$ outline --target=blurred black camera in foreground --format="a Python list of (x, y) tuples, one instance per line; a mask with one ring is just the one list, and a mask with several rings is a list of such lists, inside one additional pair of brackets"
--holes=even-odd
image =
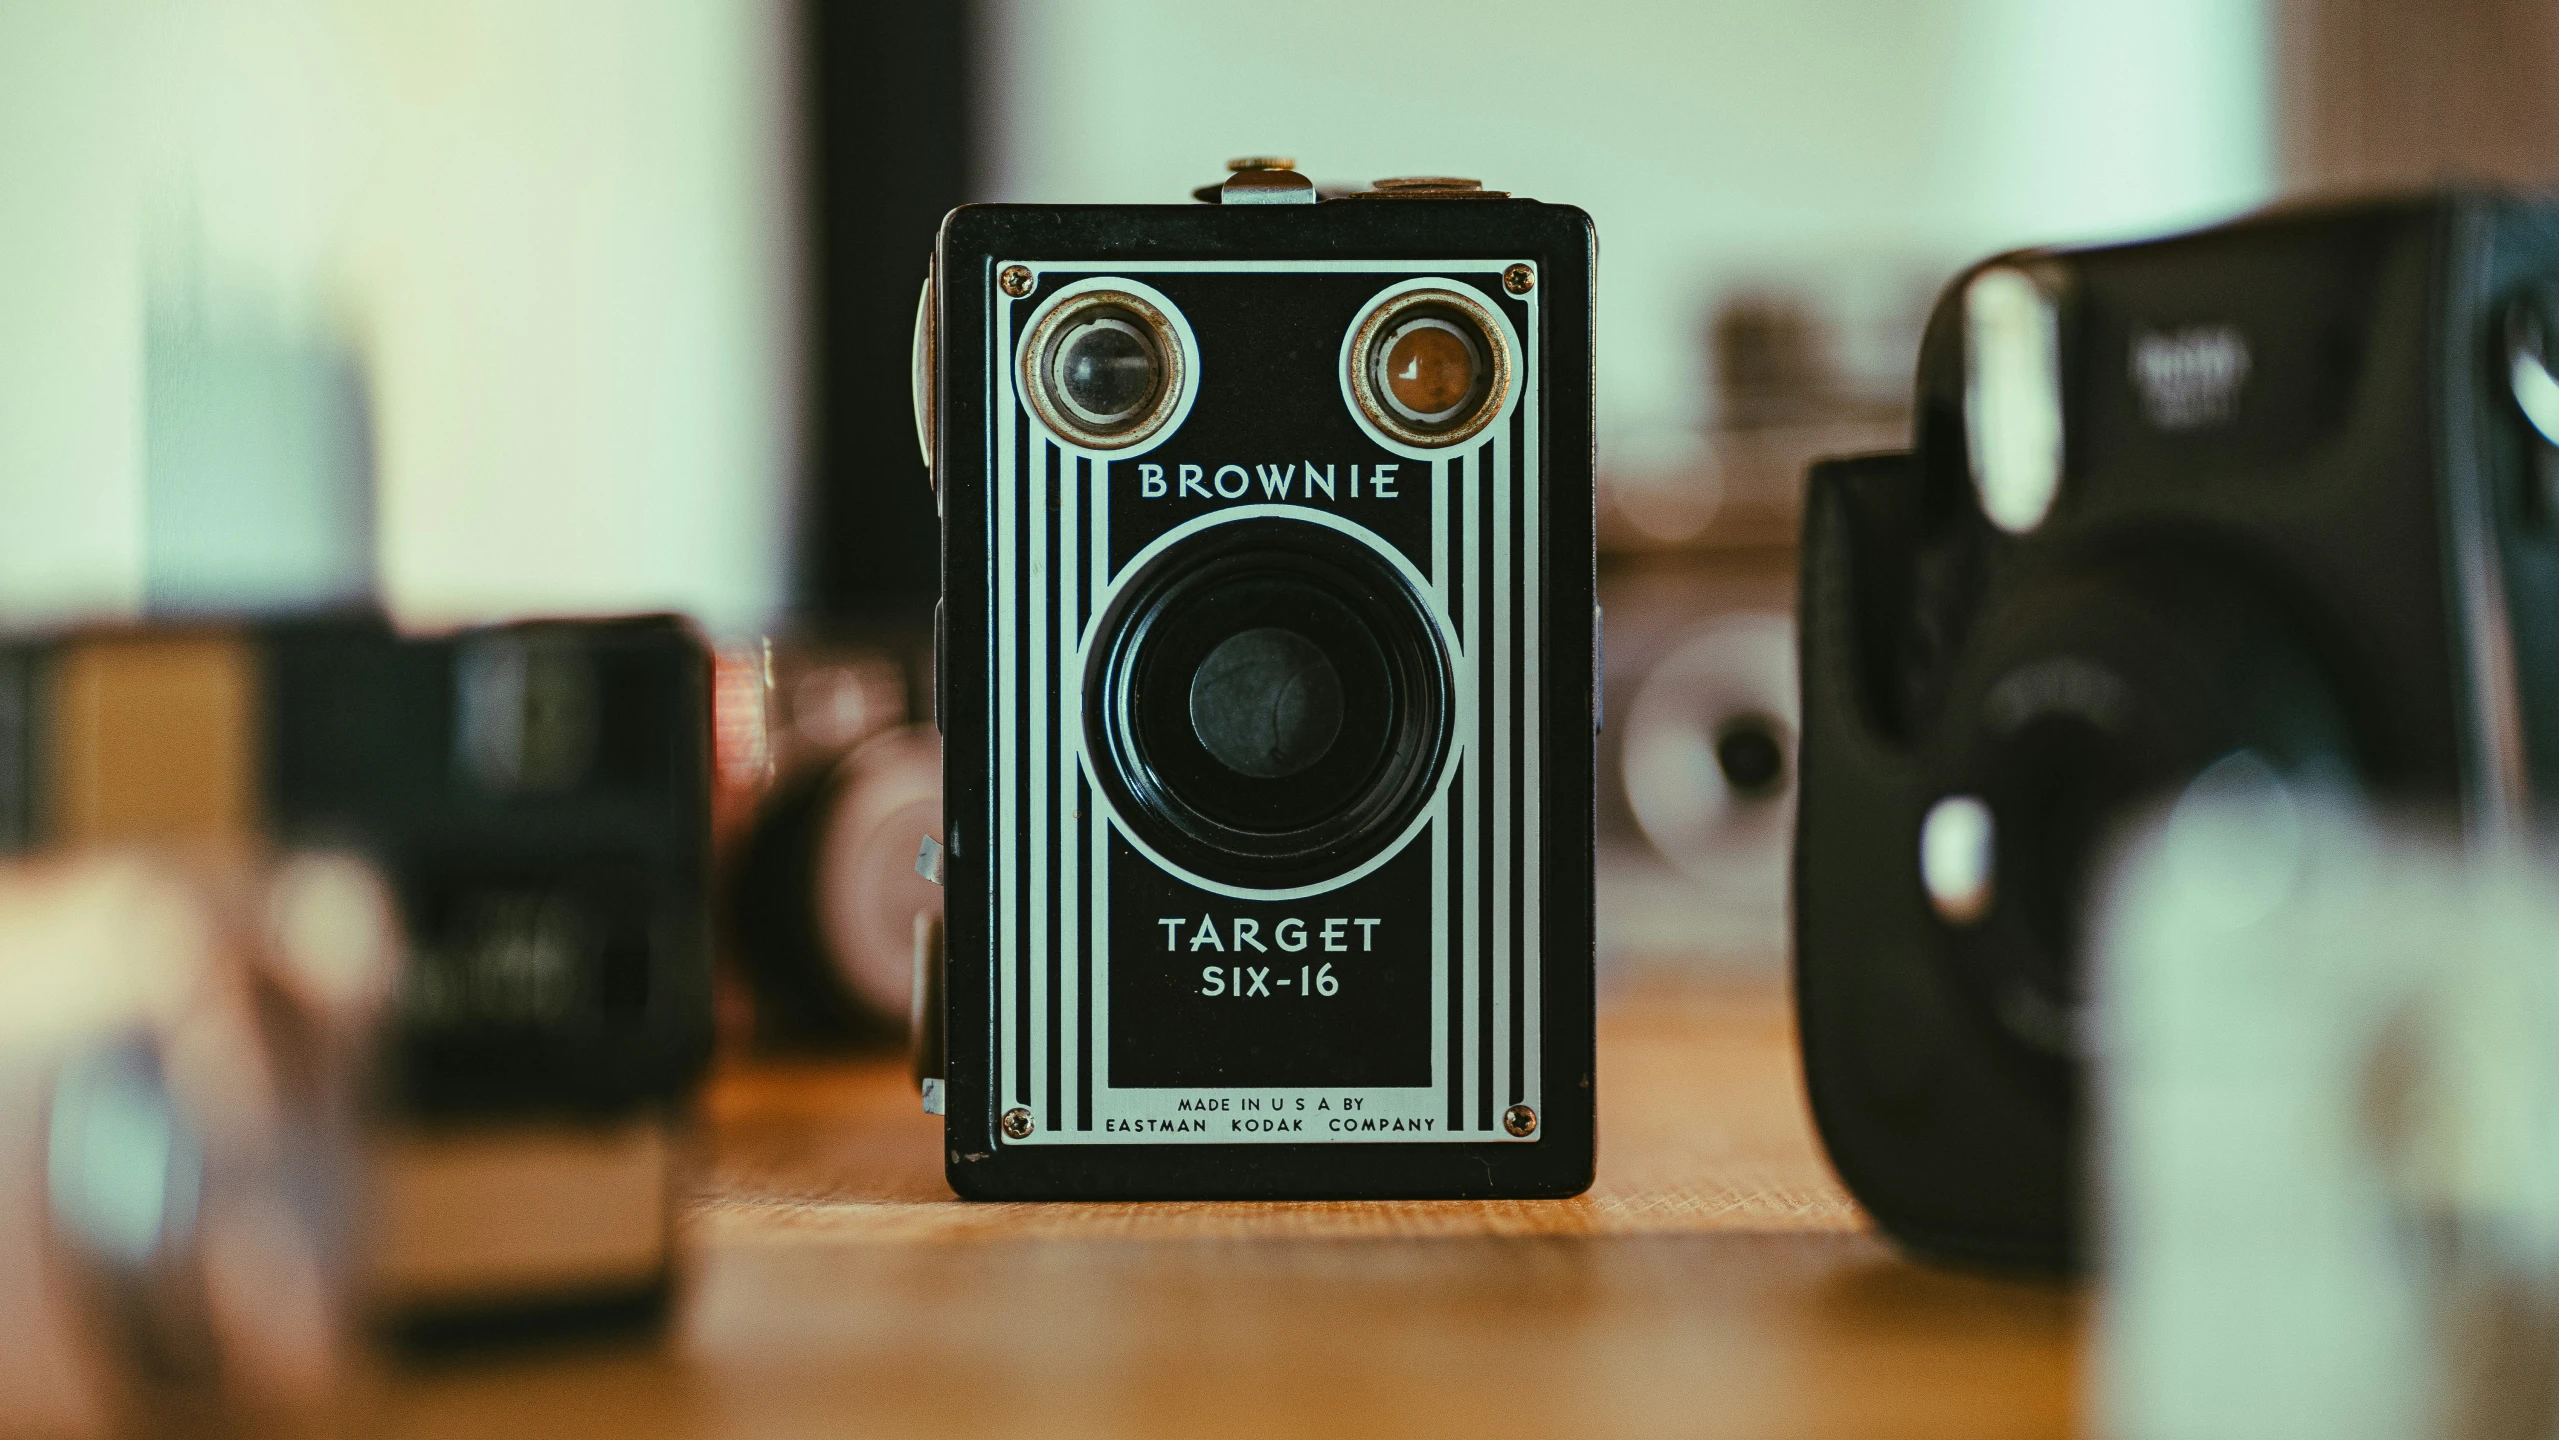
[(1802, 554), (1803, 738), (1794, 902), (1800, 1027), (1813, 1110), (1839, 1174), (1888, 1231), (1918, 1250), (1987, 1261), (2066, 1265), (2081, 1256), (2086, 1039), (2082, 920), (2098, 848), (2137, 805), (2174, 796), (2210, 768), (2459, 814), (2476, 834), (2520, 828), (2559, 769), (2559, 416), (2559, 209), (2457, 196), (2268, 215), (2159, 243), (2003, 255), (1948, 289), (1922, 343), (1914, 452), (1826, 463), (1813, 471)]
[(945, 1107), (949, 1182), (967, 1197), (1564, 1196), (1592, 1175), (1592, 233), (1586, 215), (1449, 180), (1397, 181), (1327, 199), (1285, 162), (1251, 160), (1192, 206), (971, 206), (944, 221), (918, 323), (918, 408), (945, 522), (939, 718), (945, 733), (948, 1072), (926, 1084)]
[(710, 1055), (708, 652), (688, 625), (671, 619), (537, 623), (407, 638), (371, 617), (81, 632), (0, 649), (0, 840), (27, 853), (129, 847), (254, 856), (288, 848), (364, 856), (385, 877), (407, 952), (375, 1047), (379, 1091), (363, 1186), (375, 1216), (365, 1263), (371, 1308), (398, 1327), (471, 1331), (495, 1315), (650, 1313), (665, 1299), (672, 1276), (673, 1183), (683, 1108)]
[(403, 951), (388, 898), (371, 867), (348, 856), (303, 853), (266, 862), (119, 853), (0, 865), (0, 1430), (11, 1435), (341, 1435), (361, 1261), (371, 1242), (359, 1198), (360, 1097), (378, 1012)]

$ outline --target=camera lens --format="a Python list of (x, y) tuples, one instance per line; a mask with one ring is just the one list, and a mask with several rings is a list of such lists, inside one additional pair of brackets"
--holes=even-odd
[(2277, 606), (2181, 562), (2117, 566), (2036, 586), (1984, 627), (1981, 644), (1953, 690), (1953, 713), (1967, 717), (1965, 732), (1930, 779), (1938, 793), (1976, 795), (1992, 823), (1994, 880), (1985, 912), (1949, 918), (1944, 937), (1958, 969), (1979, 987), (2005, 1029), (2032, 1049), (2063, 1057), (2078, 1052), (2089, 890), (2113, 830), (2141, 806), (2170, 797), (2220, 758), (2247, 751), (2277, 774), (2351, 776), (2354, 751), (2350, 727), (2313, 654)]
[(1268, 552), (1214, 567), (1215, 580), (1182, 586), (1182, 599), (1150, 627), (1149, 644), (1134, 668), (1129, 737), (1135, 757), (1185, 810), (1237, 835), (1269, 838), (1321, 826), (1358, 807), (1390, 745), (1399, 689), (1380, 629), (1387, 622), (1358, 603), (1358, 580), (1297, 557)]
[(1242, 775), (1275, 780), (1302, 772), (1322, 758), (1342, 729), (1342, 686), (1338, 671), (1315, 644), (1293, 631), (1268, 625), (1239, 633), (1216, 645), (1194, 675), (1189, 691), (1190, 718), (1199, 741), (1211, 755)]
[(1390, 332), (1378, 349), (1378, 383), (1389, 404), (1405, 419), (1419, 425), (1441, 425), (1456, 417), (1479, 388), (1484, 369), (1479, 342), (1450, 320), (1424, 316)]
[(1797, 728), (1796, 636), (1792, 619), (1774, 606), (1728, 610), (1699, 626), (1648, 668), (1620, 718), (1610, 718), (1618, 739), (1619, 789), (1640, 830), (1662, 857), (1699, 884), (1740, 934), (1754, 932), (1782, 944), (1782, 923), (1767, 897), (1783, 894), (1792, 832)]
[(1500, 322), (1481, 297), (1457, 288), (1402, 291), (1374, 304), (1357, 323), (1349, 350), (1349, 387), (1360, 410), (1379, 431), (1406, 444), (1433, 447), (1455, 445), (1477, 434), (1502, 410), (1511, 384), (1512, 364)]
[(1056, 396), (1082, 421), (1099, 429), (1126, 425), (1149, 406), (1156, 394), (1163, 370), (1150, 334), (1118, 315), (1101, 315), (1072, 326), (1061, 335), (1054, 350), (1053, 380)]
[(1100, 782), (1123, 820), (1167, 858), (1194, 871), (1251, 884), (1285, 884), (1335, 873), (1399, 836), (1427, 800), (1446, 751), (1451, 684), (1441, 638), (1420, 598), (1396, 570), (1357, 539), (1303, 521), (1257, 520), (1222, 523), (1163, 554), (1130, 582), (1105, 619), (1087, 684), (1087, 744)]
[(1718, 766), (1736, 794), (1746, 798), (1760, 798), (1774, 790), (1783, 770), (1783, 752), (1767, 717), (1754, 715), (1737, 718), (1725, 726), (1715, 738), (1715, 753)]

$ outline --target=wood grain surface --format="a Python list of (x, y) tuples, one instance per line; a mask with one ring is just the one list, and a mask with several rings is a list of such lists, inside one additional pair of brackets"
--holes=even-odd
[(708, 1100), (703, 1176), (690, 1210), (691, 1288), (664, 1338), (480, 1358), (387, 1377), (376, 1433), (406, 1435), (818, 1436), (1770, 1435), (2045, 1436), (2073, 1430), (2082, 1321), (2079, 1297), (2053, 1284), (1930, 1269), (1900, 1258), (1872, 1234), (1825, 1167), (1804, 1111), (1783, 990), (1773, 979), (1649, 988), (1613, 998), (1601, 1025), (1601, 1177), (1590, 1195), (1566, 1202), (966, 1205), (941, 1182), (938, 1121), (922, 1116), (900, 1065), (734, 1066), (717, 1076)]

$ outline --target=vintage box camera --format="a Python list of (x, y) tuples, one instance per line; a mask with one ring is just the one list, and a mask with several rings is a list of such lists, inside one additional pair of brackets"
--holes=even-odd
[(1448, 181), (1398, 182), (1329, 200), (1283, 165), (1247, 162), (1202, 206), (967, 206), (944, 221), (919, 322), (919, 405), (945, 524), (938, 717), (945, 733), (948, 1178), (967, 1197), (1565, 1196), (1587, 1187), (1593, 1168), (1591, 835), (1593, 801), (1592, 232), (1585, 214)]
[(383, 1092), (366, 1177), (380, 1223), (368, 1280), (387, 1319), (439, 1328), (503, 1312), (648, 1308), (664, 1295), (671, 1275), (674, 1170), (684, 1103), (710, 1058), (709, 654), (690, 625), (665, 617), (514, 625), (405, 637), (374, 615), (349, 617), (87, 630), (0, 646), (0, 854), (140, 846), (252, 855), (288, 848), (360, 853), (379, 868), (401, 916), (407, 953), (378, 1047)]
[(1999, 256), (1947, 290), (1922, 343), (1914, 453), (1827, 463), (1813, 472), (1802, 563), (1803, 732), (1795, 907), (1799, 1020), (1813, 1110), (1839, 1174), (1889, 1231), (1915, 1248), (1987, 1260), (2065, 1264), (2080, 1251), (2084, 1044), (2081, 919), (2107, 833), (2140, 805), (2176, 797), (2207, 771), (2257, 787), (2342, 789), (2378, 803), (2455, 812), (2481, 834), (2526, 824), (2559, 771), (2559, 591), (2559, 388), (2547, 366), (2559, 328), (2559, 209), (2454, 196), (2267, 215), (2155, 244)]

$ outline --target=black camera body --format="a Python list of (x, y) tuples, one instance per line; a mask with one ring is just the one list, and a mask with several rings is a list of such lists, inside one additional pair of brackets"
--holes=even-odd
[(1809, 1094), (1837, 1173), (1888, 1232), (1917, 1250), (1987, 1262), (2069, 1265), (2081, 1255), (2085, 1075), (2082, 912), (2110, 830), (2219, 766), (2459, 817), (2478, 834), (2524, 826), (2559, 771), (2559, 390), (2544, 362), (2559, 324), (2559, 209), (2457, 195), (2265, 215), (2157, 243), (2000, 256), (1956, 279), (1922, 340), (1914, 451), (1817, 465), (1808, 496), (1801, 574), (1803, 739), (1794, 892), (1797, 1004)]
[(272, 622), (262, 628), (266, 729), (262, 764), (269, 836), (284, 846), (353, 848), (382, 866), (409, 927), (410, 958), (392, 1014), (389, 1078), (400, 1110), (426, 1123), (614, 1115), (678, 1107), (707, 1068), (711, 1048), (709, 844), (709, 653), (690, 623), (667, 617), (522, 623), (403, 638), (370, 621)]
[(966, 206), (944, 221), (919, 322), (919, 402), (944, 522), (937, 717), (944, 733), (947, 1177), (962, 1196), (995, 1198), (1565, 1196), (1592, 1175), (1594, 580), (1591, 404), (1593, 235), (1581, 211), (1445, 186), (1322, 200), (1295, 175), (1246, 165), (1212, 206)]

